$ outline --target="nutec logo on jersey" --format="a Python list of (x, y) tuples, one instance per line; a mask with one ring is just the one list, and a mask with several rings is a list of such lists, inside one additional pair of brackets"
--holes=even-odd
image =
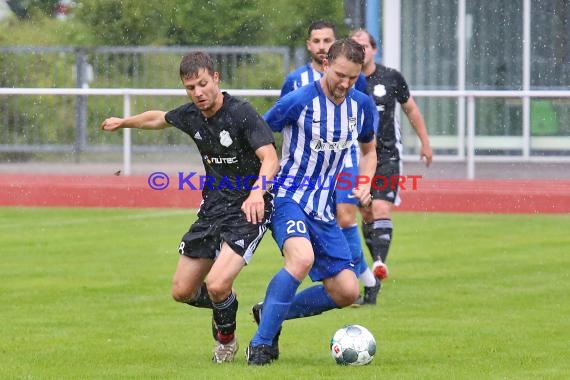
[(227, 131), (224, 130), (220, 132), (220, 144), (226, 147), (229, 147), (233, 142), (230, 135)]
[(234, 156), (235, 157), (211, 157), (205, 154), (204, 158), (208, 164), (235, 164), (239, 162), (238, 158)]

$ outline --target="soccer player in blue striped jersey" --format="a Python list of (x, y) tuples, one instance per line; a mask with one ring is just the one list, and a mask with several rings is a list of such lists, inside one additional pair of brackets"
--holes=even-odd
[[(337, 35), (335, 24), (327, 21), (313, 21), (308, 28), (308, 34), (306, 42), (306, 46), (311, 56), (310, 62), (296, 69), (287, 75), (281, 89), (280, 98), (292, 91), (321, 79), (323, 75), (323, 60), (326, 58), (328, 50), (332, 44), (336, 41)], [(361, 73), (354, 85), (356, 89), (366, 93), (367, 85), (365, 76)]]
[(336, 41), (336, 26), (332, 23), (325, 21), (316, 21), (311, 23), (308, 29), (308, 33), (306, 42), (306, 46), (311, 56), (311, 61), (295, 70), (287, 75), (281, 90), (281, 97), (294, 90), (308, 84), (318, 80), (323, 76), (323, 62), (327, 55), (329, 47)]
[[(335, 24), (327, 21), (315, 21), (309, 25), (306, 46), (311, 56), (311, 61), (288, 74), (281, 90), (281, 97), (298, 88), (318, 80), (323, 76), (323, 61), (330, 47), (337, 37)], [(349, 244), (353, 257), (353, 261), (357, 269), (357, 274), (364, 286), (365, 292), (378, 291), (380, 287), (379, 281), (375, 279), (365, 260), (357, 224), (358, 201), (351, 192), (353, 186), (349, 186), (347, 181), (347, 185), (337, 188), (336, 195), (337, 220)], [(358, 173), (358, 157), (360, 153), (356, 145), (352, 145), (350, 152), (345, 161), (345, 170), (342, 172), (348, 174), (343, 177), (353, 185), (355, 177)], [(358, 90), (367, 94), (367, 82), (365, 76), (361, 73), (353, 86)]]
[[(351, 305), (359, 295), (359, 286), (348, 244), (335, 219), (334, 191), (337, 179), (352, 144), (359, 143), (362, 154), (358, 172), (366, 180), (353, 190), (355, 197), (364, 205), (371, 204), (370, 183), (376, 165), (374, 104), (368, 96), (352, 88), (361, 71), (364, 58), (364, 50), (361, 45), (349, 39), (342, 39), (332, 44), (323, 63), (324, 74), (322, 78), (281, 98), (264, 116), (273, 131), (283, 133), (281, 169), (274, 183), (275, 207), (271, 225), (273, 235), (284, 256), (285, 265), (272, 279), (268, 285), (259, 319), (259, 326), (247, 349), (246, 353), (249, 365), (266, 365), (279, 356), (278, 340), (283, 320), (316, 315), (326, 311)], [(297, 293), (298, 287), (308, 274), (313, 281), (323, 282)]]

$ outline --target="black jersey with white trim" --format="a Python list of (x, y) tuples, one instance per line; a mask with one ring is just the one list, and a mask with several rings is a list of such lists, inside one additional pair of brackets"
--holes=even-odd
[(230, 212), (228, 208), (240, 207), (249, 194), (251, 187), (259, 174), (261, 163), (254, 151), (265, 145), (274, 144), (273, 133), (262, 118), (249, 103), (223, 92), (223, 106), (210, 118), (205, 118), (197, 107), (192, 103), (188, 103), (166, 113), (165, 118), (167, 122), (190, 136), (194, 141), (201, 155), (206, 174), (202, 188), (203, 203), (200, 208), (200, 213), (207, 212), (209, 216)]
[(379, 161), (388, 159), (395, 160), (399, 160), (401, 153), (401, 133), (399, 119), (399, 115), (396, 114), (396, 101), (402, 104), (407, 102), (410, 96), (409, 87), (401, 73), (394, 69), (384, 66), (380, 64), (376, 64), (376, 69), (372, 74), (366, 77), (367, 83), (367, 92), (372, 95), (378, 111), (380, 115), (381, 127), (377, 135), (377, 155)]

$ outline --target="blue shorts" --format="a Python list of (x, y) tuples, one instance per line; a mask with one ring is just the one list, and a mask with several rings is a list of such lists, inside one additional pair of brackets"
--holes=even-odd
[(311, 280), (320, 281), (334, 276), (345, 269), (350, 269), (358, 276), (355, 266), (352, 261), (351, 252), (347, 242), (341, 230), (336, 221), (326, 222), (314, 219), (307, 215), (298, 203), (288, 198), (275, 198), (275, 209), (271, 222), (272, 236), (282, 251), (285, 240), (291, 237), (304, 237), (310, 240), (314, 253), (314, 263), (309, 273)]
[(359, 174), (358, 167), (353, 166), (351, 167), (347, 167), (345, 166), (342, 171), (338, 174), (337, 178), (337, 182), (335, 190), (335, 198), (336, 204), (342, 203), (349, 204), (360, 205), (358, 198), (351, 192), (356, 186), (356, 178)]

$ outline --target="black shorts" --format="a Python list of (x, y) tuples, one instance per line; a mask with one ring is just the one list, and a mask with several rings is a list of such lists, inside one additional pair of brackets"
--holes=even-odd
[(399, 183), (399, 177), (402, 171), (400, 160), (384, 160), (377, 166), (374, 178), (373, 179), (371, 189), (371, 194), (373, 199), (378, 199), (387, 201), (396, 205), (399, 205), (401, 201), (399, 195), (400, 188)]
[(192, 224), (188, 231), (183, 236), (178, 250), (179, 254), (194, 258), (198, 258), (215, 259), (219, 253), (223, 242), (225, 242), (239, 255), (248, 263), (268, 227), (273, 209), (273, 201), (266, 201), (265, 212), (265, 216), (263, 222), (259, 224), (253, 224), (247, 221), (244, 214), (240, 209), (234, 210), (229, 210), (224, 214), (214, 218), (199, 217), (197, 221)]

